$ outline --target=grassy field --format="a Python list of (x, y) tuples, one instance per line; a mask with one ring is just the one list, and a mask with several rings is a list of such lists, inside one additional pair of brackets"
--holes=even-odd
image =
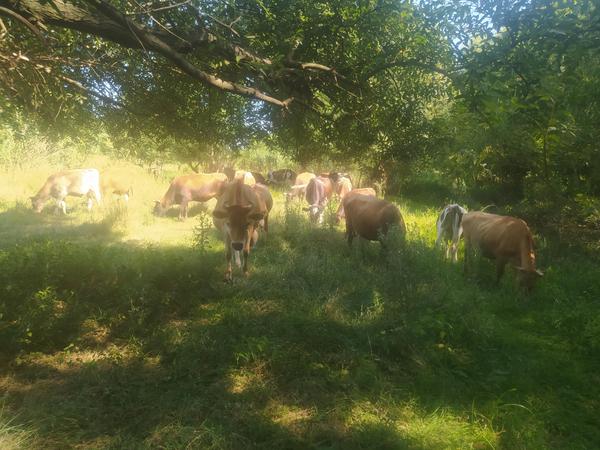
[(436, 210), (401, 198), (397, 201), (408, 226), (407, 244), (382, 257), (376, 244), (346, 246), (341, 227), (311, 228), (297, 205), (285, 210), (281, 193), (277, 193), (270, 236), (251, 253), (251, 276), (228, 285), (221, 282), (225, 266), (222, 243), (210, 226), (210, 208), (194, 207), (187, 222), (177, 222), (177, 211), (162, 219), (151, 215), (152, 201), (161, 197), (169, 182), (130, 166), (134, 195), (126, 211), (112, 200), (90, 214), (78, 199), (67, 200), (71, 211), (65, 218), (48, 211), (36, 216), (26, 202), (52, 170), (48, 168), (0, 174), (0, 448), (27, 448), (376, 449), (591, 449), (600, 448), (600, 268), (597, 257), (583, 248), (572, 248), (538, 237), (539, 265), (547, 274), (533, 295), (526, 297), (515, 288), (512, 272), (496, 288), (492, 264), (482, 260), (475, 275), (466, 280), (459, 265), (451, 265), (433, 248)]

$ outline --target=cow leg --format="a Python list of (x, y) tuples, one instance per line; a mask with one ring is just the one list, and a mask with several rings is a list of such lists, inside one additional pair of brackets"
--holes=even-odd
[(351, 246), (353, 241), (354, 235), (354, 233), (351, 220), (347, 217), (346, 220), (346, 235), (347, 241), (349, 246)]
[(465, 239), (465, 245), (464, 266), (464, 274), (467, 275), (468, 271), (469, 259), (470, 261), (471, 255), (471, 244), (469, 240)]
[(251, 242), (252, 244), (253, 236), (255, 231), (255, 227), (249, 227), (246, 236), (243, 249), (243, 268), (242, 266), (244, 276), (248, 276), (248, 264)]
[(87, 197), (87, 208), (88, 212), (90, 212), (92, 208), (93, 203), (92, 198), (89, 194)]
[(226, 250), (226, 254), (227, 268), (225, 274), (225, 282), (232, 282), (232, 253), (231, 242), (228, 236), (225, 241)]
[(504, 273), (507, 261), (503, 259), (498, 259), (496, 263), (496, 284), (499, 284), (502, 277)]
[(188, 215), (188, 200), (184, 198), (181, 201), (180, 206), (179, 220), (183, 220), (187, 219)]
[(67, 212), (66, 207), (66, 203), (63, 197), (57, 201), (57, 212), (60, 211), (61, 211), (65, 216)]
[(452, 241), (452, 242), (449, 248), (450, 248), (450, 252), (452, 259), (452, 260), (455, 264), (458, 260), (457, 256), (458, 250), (458, 242), (454, 241)]

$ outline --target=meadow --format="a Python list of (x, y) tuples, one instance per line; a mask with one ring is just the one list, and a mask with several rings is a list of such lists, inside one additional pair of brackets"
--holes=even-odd
[(80, 200), (68, 198), (69, 214), (63, 218), (50, 210), (35, 215), (28, 202), (53, 168), (49, 166), (0, 173), (0, 448), (327, 449), (592, 449), (600, 447), (600, 313), (600, 269), (596, 252), (537, 231), (538, 264), (546, 275), (529, 297), (517, 289), (511, 272), (496, 287), (492, 264), (481, 260), (475, 274), (464, 277), (461, 264), (451, 265), (434, 246), (436, 213), (442, 205), (402, 197), (395, 199), (408, 226), (407, 241), (381, 256), (378, 245), (358, 242), (350, 249), (343, 238), (343, 226), (311, 227), (297, 203), (285, 208), (282, 193), (275, 191), (270, 235), (251, 252), (251, 276), (224, 284), (224, 247), (211, 222), (212, 203), (193, 207), (186, 222), (177, 221), (177, 207), (166, 218), (151, 215), (152, 203), (165, 192), (171, 172), (158, 178), (130, 164), (134, 194), (127, 209), (108, 197), (101, 208), (88, 212)]

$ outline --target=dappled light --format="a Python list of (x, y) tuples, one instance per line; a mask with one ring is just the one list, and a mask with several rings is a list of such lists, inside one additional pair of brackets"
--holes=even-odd
[(600, 282), (600, 52), (600, 9), (593, 1), (367, 1), (343, 0), (127, 1), (0, 0), (0, 291), (0, 449), (462, 449), (594, 449), (600, 447)]

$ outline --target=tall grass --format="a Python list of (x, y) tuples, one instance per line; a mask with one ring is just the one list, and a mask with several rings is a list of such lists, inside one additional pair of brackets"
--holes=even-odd
[(538, 258), (547, 275), (531, 297), (519, 292), (510, 273), (498, 288), (493, 284), (493, 266), (482, 260), (477, 276), (465, 280), (461, 266), (444, 261), (442, 252), (434, 249), (436, 211), (417, 203), (397, 200), (407, 225), (407, 243), (381, 255), (378, 243), (357, 242), (349, 249), (343, 237), (343, 228), (328, 220), (321, 228), (310, 225), (299, 201), (286, 204), (277, 192), (268, 239), (261, 238), (250, 256), (251, 276), (229, 285), (222, 282), (225, 260), (219, 234), (209, 225), (212, 206), (192, 208), (190, 220), (179, 223), (176, 208), (163, 219), (151, 215), (152, 201), (163, 193), (168, 183), (139, 169), (133, 171), (134, 197), (125, 212), (108, 202), (91, 215), (77, 205), (67, 217), (31, 213), (23, 198), (30, 185), (38, 185), (43, 170), (25, 173), (0, 194), (0, 380), (7, 408), (19, 414), (9, 424), (17, 430), (36, 429), (35, 439), (26, 442), (26, 447), (139, 448), (425, 448), (429, 449), (462, 448), (596, 448), (600, 438), (596, 415), (600, 406), (598, 298), (600, 269), (596, 260), (548, 241), (540, 245)]

